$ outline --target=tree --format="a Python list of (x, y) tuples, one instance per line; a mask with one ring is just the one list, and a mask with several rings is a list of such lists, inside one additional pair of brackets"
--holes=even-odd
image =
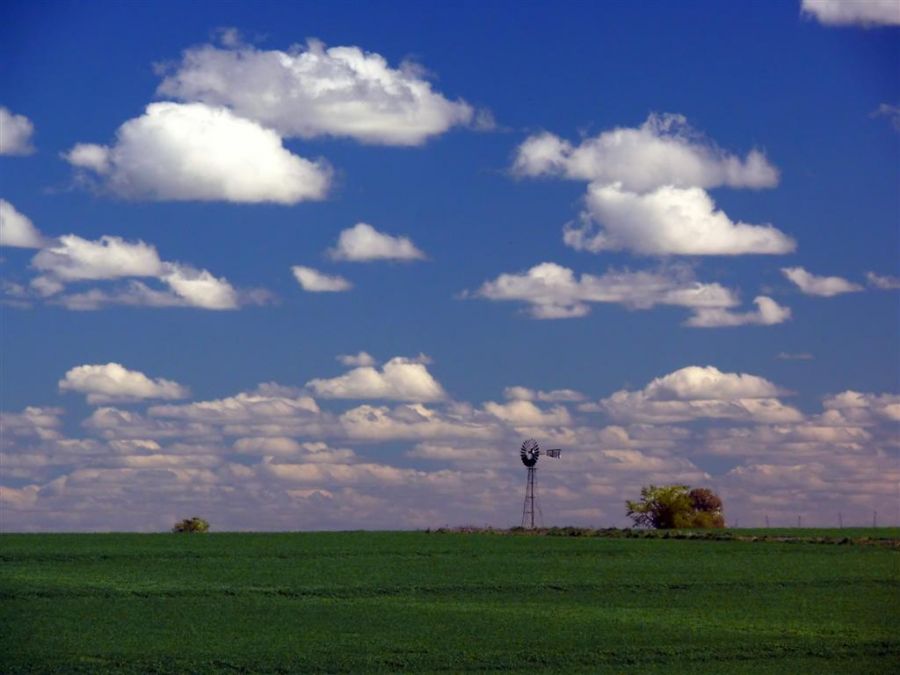
[(699, 488), (689, 491), (687, 485), (653, 486), (642, 487), (640, 501), (626, 501), (627, 513), (637, 527), (651, 527), (657, 529), (692, 528), (724, 528), (724, 518), (721, 512), (723, 502), (714, 492), (705, 488)]
[(204, 519), (195, 516), (191, 518), (182, 520), (175, 524), (171, 531), (177, 533), (206, 533), (209, 529), (209, 523)]

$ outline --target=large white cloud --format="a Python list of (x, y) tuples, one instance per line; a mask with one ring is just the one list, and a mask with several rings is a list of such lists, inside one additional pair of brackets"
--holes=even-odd
[(65, 156), (72, 165), (93, 172), (107, 189), (120, 196), (135, 199), (216, 201), (293, 204), (305, 200), (324, 199), (331, 181), (331, 168), (322, 161), (313, 162), (293, 154), (283, 147), (282, 139), (276, 132), (236, 115), (227, 109), (198, 103), (184, 104), (161, 102), (148, 105), (143, 115), (126, 122), (119, 128), (114, 145), (77, 144)]
[(305, 385), (317, 395), (326, 398), (357, 399), (385, 399), (415, 401), (434, 401), (443, 399), (447, 395), (422, 362), (401, 357), (395, 357), (388, 361), (380, 370), (370, 366), (360, 366), (336, 378), (311, 380)]
[(734, 400), (750, 398), (767, 398), (776, 396), (781, 393), (778, 387), (764, 378), (744, 373), (725, 373), (712, 366), (689, 366), (653, 380), (643, 389), (646, 397), (651, 400)]
[(27, 155), (33, 153), (34, 149), (31, 143), (31, 139), (34, 129), (33, 123), (23, 115), (13, 113), (6, 107), (0, 105), (0, 155)]
[(409, 238), (401, 236), (392, 236), (378, 231), (369, 224), (360, 222), (351, 228), (343, 230), (340, 234), (336, 246), (328, 251), (329, 256), (336, 260), (363, 262), (377, 260), (417, 260), (426, 258), (424, 253), (417, 248)]
[[(61, 237), (34, 255), (31, 265), (41, 273), (31, 281), (31, 287), (40, 295), (71, 309), (87, 310), (115, 304), (158, 307), (186, 306), (214, 310), (234, 309), (244, 303), (259, 302), (263, 300), (252, 293), (241, 295), (223, 278), (217, 278), (206, 270), (199, 270), (189, 265), (161, 260), (155, 247), (142, 241), (130, 242), (115, 236), (103, 236), (97, 240), (88, 240), (70, 233)], [(107, 281), (132, 277), (124, 287), (108, 290), (95, 288), (62, 295), (68, 284), (89, 281)], [(169, 290), (154, 289), (133, 277), (153, 278), (165, 285)]]
[(783, 275), (796, 285), (804, 294), (817, 296), (828, 297), (846, 293), (862, 291), (863, 287), (840, 277), (832, 276), (818, 276), (810, 273), (801, 267), (782, 268)]
[(653, 380), (640, 391), (620, 390), (600, 402), (600, 408), (615, 420), (654, 424), (689, 421), (707, 418), (751, 421), (767, 423), (800, 422), (804, 416), (797, 410), (780, 402), (776, 397), (779, 388), (767, 380), (753, 375), (723, 372), (714, 367), (690, 366)]
[(338, 275), (328, 275), (309, 267), (301, 266), (292, 266), (291, 270), (295, 278), (304, 290), (310, 292), (340, 292), (350, 290), (353, 286), (348, 280)]
[(405, 63), (393, 69), (381, 55), (350, 46), (326, 48), (321, 42), (310, 40), (305, 47), (295, 46), (286, 51), (257, 49), (249, 46), (222, 49), (207, 45), (186, 50), (181, 61), (159, 86), (159, 93), (186, 101), (199, 101), (212, 105), (230, 107), (237, 114), (257, 121), (287, 136), (313, 137), (323, 135), (352, 137), (363, 142), (394, 145), (418, 145), (456, 125), (471, 123), (476, 117), (474, 109), (462, 100), (452, 101), (433, 91), (421, 68)]
[(691, 129), (684, 116), (672, 114), (651, 114), (641, 126), (636, 128), (616, 128), (585, 140), (576, 147), (551, 133), (542, 133), (530, 137), (518, 148), (513, 167), (514, 173), (524, 176), (554, 175), (608, 185), (618, 183), (624, 191), (649, 192), (665, 186), (710, 188), (720, 186), (763, 188), (777, 185), (779, 173), (758, 150), (751, 151), (744, 159), (726, 152)]
[(485, 283), (472, 295), (496, 301), (516, 301), (528, 303), (530, 316), (540, 319), (550, 319), (579, 317), (590, 313), (590, 303), (609, 303), (620, 304), (633, 309), (647, 309), (661, 304), (695, 308), (724, 308), (738, 305), (738, 300), (733, 292), (718, 284), (704, 284), (695, 280), (689, 268), (672, 267), (653, 272), (609, 271), (599, 276), (586, 274), (576, 277), (572, 270), (554, 263), (544, 262), (520, 274), (502, 274), (496, 279)]
[(73, 391), (85, 394), (89, 404), (106, 404), (115, 402), (134, 401), (145, 399), (180, 399), (189, 396), (189, 389), (173, 381), (160, 378), (152, 379), (138, 371), (130, 370), (117, 363), (110, 362), (106, 364), (84, 365), (71, 368), (58, 383), (60, 391)]
[(9, 202), (4, 199), (0, 198), (0, 246), (5, 246), (27, 248), (39, 248), (44, 245), (44, 240), (40, 233), (29, 218), (20, 212)]
[(589, 185), (580, 222), (568, 224), (564, 231), (564, 243), (580, 251), (626, 250), (643, 255), (714, 255), (781, 254), (795, 250), (795, 241), (769, 224), (757, 225), (734, 221), (718, 208), (706, 190), (713, 187), (762, 188), (777, 185), (779, 174), (760, 151), (752, 151), (744, 158), (726, 152), (692, 129), (682, 115), (652, 115), (638, 128), (614, 128), (575, 146), (548, 132), (532, 136), (519, 147), (511, 169), (519, 176), (556, 176), (586, 181)]
[(816, 18), (820, 22), (826, 25), (861, 25), (866, 26), (889, 25), (900, 25), (900, 4), (894, 0), (802, 0), (802, 13)]
[(722, 327), (730, 327), (746, 325), (773, 325), (785, 322), (791, 317), (791, 309), (778, 304), (775, 300), (765, 296), (759, 296), (754, 299), (757, 309), (745, 312), (739, 312), (724, 308), (698, 308), (690, 318), (685, 322), (686, 326), (705, 328)]
[(596, 252), (607, 250), (626, 250), (645, 255), (714, 255), (781, 254), (793, 251), (796, 247), (794, 240), (772, 226), (734, 222), (722, 211), (718, 209), (709, 194), (697, 187), (662, 186), (646, 193), (629, 192), (619, 184), (592, 183), (585, 198), (586, 210), (582, 215), (581, 222), (568, 225), (564, 233), (564, 242), (575, 249)]

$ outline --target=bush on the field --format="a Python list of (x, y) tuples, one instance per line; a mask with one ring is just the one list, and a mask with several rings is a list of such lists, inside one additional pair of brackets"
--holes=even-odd
[(722, 511), (722, 501), (714, 492), (705, 488), (699, 488), (689, 491), (687, 485), (649, 486), (642, 487), (640, 501), (626, 501), (627, 513), (637, 527), (650, 527), (656, 529), (696, 528), (700, 529), (724, 527), (725, 523)]
[(177, 533), (206, 533), (209, 529), (209, 523), (204, 519), (196, 516), (194, 517), (182, 520), (175, 524), (171, 531)]

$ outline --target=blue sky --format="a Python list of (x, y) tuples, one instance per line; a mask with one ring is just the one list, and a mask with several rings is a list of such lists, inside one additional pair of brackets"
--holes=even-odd
[(542, 506), (548, 524), (625, 524), (623, 502), (650, 481), (709, 485), (722, 492), (731, 520), (757, 525), (764, 517), (809, 523), (900, 517), (900, 477), (897, 466), (900, 208), (900, 42), (893, 3), (807, 1), (805, 9), (792, 2), (339, 4), (234, 3), (5, 3), (0, 22), (0, 193), (3, 212), (0, 304), (3, 529), (158, 529), (197, 511), (221, 529), (388, 528), (518, 521), (523, 478), (515, 450), (529, 436), (566, 449), (561, 461), (542, 461)]

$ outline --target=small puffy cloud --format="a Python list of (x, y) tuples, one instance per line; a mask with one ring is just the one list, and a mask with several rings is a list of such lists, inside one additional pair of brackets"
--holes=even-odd
[(512, 171), (521, 176), (553, 175), (603, 184), (619, 184), (623, 190), (633, 192), (649, 192), (665, 186), (710, 188), (720, 186), (763, 188), (777, 185), (779, 173), (758, 150), (752, 150), (744, 159), (724, 151), (692, 129), (683, 115), (654, 113), (638, 128), (618, 128), (606, 131), (575, 146), (548, 132), (529, 137), (518, 149)]
[[(130, 242), (114, 236), (104, 236), (97, 240), (88, 240), (71, 234), (63, 236), (36, 254), (31, 264), (40, 274), (31, 281), (31, 287), (36, 293), (70, 309), (89, 310), (116, 304), (136, 306), (167, 307), (187, 306), (213, 310), (235, 309), (242, 304), (262, 301), (252, 293), (242, 296), (223, 278), (217, 278), (206, 270), (198, 270), (186, 264), (162, 261), (155, 247), (142, 241)], [(87, 281), (108, 281), (130, 277), (155, 278), (168, 287), (167, 291), (152, 288), (133, 278), (126, 286), (109, 291), (96, 288), (60, 296), (68, 284)]]
[(346, 279), (337, 275), (328, 275), (309, 267), (301, 266), (292, 266), (293, 275), (304, 290), (310, 292), (338, 292), (350, 290), (353, 285)]
[(520, 386), (514, 386), (504, 388), (504, 397), (510, 400), (538, 401), (547, 402), (577, 402), (585, 400), (585, 396), (579, 392), (571, 389), (563, 389), (548, 391), (535, 390)]
[(889, 26), (900, 25), (900, 4), (894, 0), (802, 0), (801, 13), (813, 17), (821, 23), (827, 25), (851, 25), (874, 26), (884, 25)]
[(420, 260), (426, 257), (424, 253), (417, 248), (409, 238), (400, 236), (392, 236), (380, 232), (370, 225), (362, 222), (341, 232), (336, 246), (327, 252), (332, 259), (359, 262), (378, 260)]
[(64, 157), (75, 166), (93, 172), (106, 188), (118, 196), (136, 199), (187, 201), (271, 202), (288, 204), (325, 198), (331, 179), (331, 170), (325, 163), (306, 160), (286, 150), (279, 135), (253, 121), (237, 116), (225, 108), (208, 106), (201, 103), (184, 104), (161, 102), (148, 105), (143, 115), (126, 122), (118, 129), (114, 145), (77, 144)]
[(190, 306), (213, 310), (220, 310), (233, 309), (239, 306), (237, 294), (233, 287), (223, 278), (217, 278), (206, 270), (198, 270), (189, 266), (173, 263), (165, 263), (165, 270), (160, 279), (170, 287), (175, 294)]
[(895, 290), (900, 289), (900, 277), (885, 275), (880, 275), (873, 272), (866, 272), (866, 278), (869, 286), (881, 290)]
[(771, 225), (756, 225), (733, 221), (722, 211), (718, 209), (709, 194), (697, 187), (662, 186), (648, 193), (629, 192), (618, 183), (610, 184), (593, 183), (589, 188), (585, 199), (586, 209), (579, 222), (567, 225), (564, 232), (564, 242), (575, 249), (596, 252), (608, 250), (625, 250), (644, 255), (714, 255), (785, 254), (797, 248), (795, 241)]
[(688, 267), (673, 267), (654, 272), (609, 271), (600, 276), (586, 274), (576, 277), (572, 270), (554, 263), (544, 262), (520, 274), (502, 274), (496, 279), (485, 283), (472, 295), (496, 301), (518, 301), (528, 303), (532, 318), (549, 319), (580, 317), (589, 314), (589, 303), (609, 303), (620, 304), (633, 309), (648, 309), (660, 304), (697, 308), (719, 308), (735, 306), (739, 303), (734, 293), (718, 284), (697, 283)]
[(89, 169), (100, 174), (106, 174), (110, 169), (110, 149), (105, 146), (89, 143), (78, 143), (67, 152), (63, 154), (63, 158), (74, 166), (84, 169)]
[(355, 399), (384, 399), (427, 402), (444, 399), (446, 395), (442, 387), (431, 375), (424, 364), (415, 360), (395, 356), (380, 369), (369, 366), (360, 366), (340, 376), (330, 379), (313, 379), (305, 384), (316, 394), (324, 398)]
[(830, 297), (841, 294), (861, 291), (864, 287), (840, 277), (832, 276), (828, 277), (811, 274), (801, 267), (782, 268), (783, 275), (796, 285), (804, 294), (825, 297)]
[(30, 140), (34, 130), (32, 122), (23, 115), (13, 113), (4, 106), (0, 106), (0, 155), (28, 155), (35, 152)]
[(5, 246), (25, 248), (39, 248), (44, 245), (43, 237), (28, 217), (21, 213), (8, 201), (0, 198), (0, 246)]
[(152, 379), (138, 371), (130, 370), (117, 363), (78, 366), (69, 370), (58, 384), (60, 391), (72, 391), (86, 394), (88, 403), (93, 405), (127, 401), (134, 401), (148, 399), (179, 399), (187, 397), (189, 393), (187, 388), (173, 381), (160, 378)]
[(568, 411), (560, 405), (549, 410), (543, 410), (530, 401), (524, 400), (512, 400), (502, 404), (493, 402), (484, 403), (484, 409), (487, 413), (508, 424), (515, 427), (544, 427), (571, 424), (572, 420)]
[(376, 361), (371, 355), (366, 352), (362, 351), (355, 355), (340, 355), (336, 358), (341, 364), (350, 367), (363, 367), (375, 365)]
[(790, 308), (779, 305), (776, 301), (766, 296), (759, 296), (754, 299), (757, 309), (745, 312), (738, 312), (725, 308), (700, 308), (685, 322), (686, 326), (703, 328), (724, 327), (730, 327), (746, 325), (773, 325), (785, 322), (791, 318), (791, 312)]
[(651, 381), (644, 389), (637, 391), (621, 390), (600, 401), (600, 408), (613, 419), (650, 424), (681, 422), (702, 419), (728, 419), (772, 423), (799, 422), (804, 418), (799, 411), (783, 404), (775, 396), (780, 392), (776, 386), (763, 378), (747, 374), (725, 373), (711, 366), (704, 367), (690, 366)]
[(405, 63), (393, 69), (381, 55), (350, 46), (326, 48), (321, 42), (310, 40), (305, 47), (295, 46), (286, 51), (261, 50), (232, 41), (223, 49), (206, 45), (186, 50), (181, 61), (159, 86), (159, 93), (182, 100), (229, 107), (237, 114), (256, 121), (286, 136), (312, 137), (325, 136), (349, 137), (367, 143), (391, 145), (419, 145), (454, 126), (484, 120), (463, 100), (451, 101), (432, 89), (421, 68)]

